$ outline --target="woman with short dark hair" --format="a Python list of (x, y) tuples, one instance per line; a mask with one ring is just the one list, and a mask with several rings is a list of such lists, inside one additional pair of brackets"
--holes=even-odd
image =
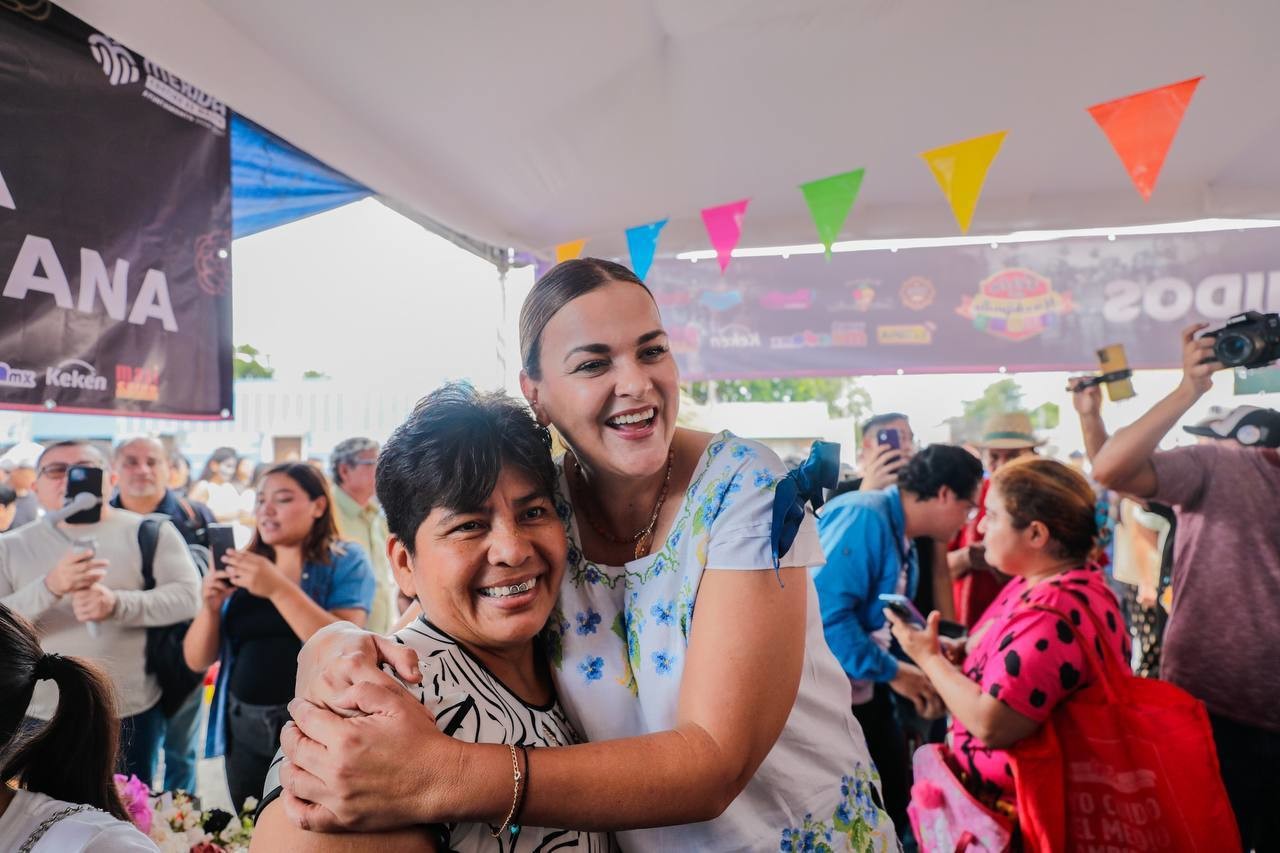
[[(42, 653), (35, 627), (8, 608), (0, 604), (0, 754), (3, 758), (0, 782), (16, 781), (15, 787), (0, 783), (0, 850), (96, 851), (156, 851), (156, 846), (130, 823), (112, 778), (118, 753), (119, 723), (109, 682), (101, 672), (82, 659)], [(59, 701), (52, 719), (25, 737), (21, 735), (23, 719), (37, 681), (48, 679), (58, 685)]]
[(987, 562), (1013, 578), (979, 619), (967, 644), (942, 646), (938, 637), (938, 613), (931, 614), (924, 629), (914, 628), (887, 609), (885, 613), (904, 652), (923, 670), (952, 715), (951, 746), (967, 786), (984, 804), (1015, 815), (1014, 784), (1007, 749), (1039, 730), (1057, 706), (1094, 681), (1106, 643), (1127, 663), (1130, 649), (1127, 631), (1116, 600), (1100, 570), (1088, 561), (1097, 535), (1094, 492), (1081, 473), (1054, 460), (1026, 457), (1005, 464), (991, 477), (982, 524)]
[(202, 592), (203, 606), (184, 638), (184, 655), (191, 670), (202, 671), (222, 660), (208, 726), (206, 757), (226, 754), (225, 769), (232, 798), (238, 810), (248, 796), (258, 797), (283, 726), (289, 717), (286, 705), (293, 696), (297, 655), (306, 639), (326, 624), (343, 620), (363, 625), (373, 601), (374, 577), (367, 555), (357, 544), (339, 541), (325, 477), (304, 463), (285, 463), (269, 468), (257, 493), (255, 533), (247, 549), (226, 551), (225, 565), (205, 573)]

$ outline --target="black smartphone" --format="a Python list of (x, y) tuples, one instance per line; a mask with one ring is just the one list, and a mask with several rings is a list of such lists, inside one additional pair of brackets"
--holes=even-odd
[(882, 429), (877, 432), (876, 438), (878, 445), (887, 445), (896, 450), (900, 450), (900, 436), (898, 430), (894, 429)]
[(218, 572), (226, 572), (225, 554), (228, 550), (236, 548), (233, 533), (234, 528), (233, 524), (213, 523), (206, 526), (208, 543), (212, 557), (212, 570)]
[(98, 523), (101, 519), (101, 508), (103, 489), (103, 470), (97, 467), (76, 465), (67, 469), (67, 484), (64, 505), (70, 503), (78, 494), (87, 493), (99, 500), (93, 507), (74, 514), (66, 519), (67, 524), (89, 524)]

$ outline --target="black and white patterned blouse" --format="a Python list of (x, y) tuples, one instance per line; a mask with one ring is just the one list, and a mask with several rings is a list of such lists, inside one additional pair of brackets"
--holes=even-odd
[[(525, 703), (449, 635), (421, 617), (394, 635), (395, 640), (416, 650), (423, 677), (422, 683), (403, 685), (431, 711), (442, 732), (465, 742), (518, 745), (529, 749), (562, 746), (583, 742), (556, 699), (544, 707)], [(494, 839), (487, 823), (446, 824), (438, 827), (443, 849), (465, 853), (473, 851), (500, 851), (504, 853), (548, 853), (569, 850), (603, 852), (616, 849), (607, 834), (522, 826), (517, 836), (506, 832)], [(264, 803), (279, 794), (278, 767), (281, 756), (278, 752), (266, 781)]]

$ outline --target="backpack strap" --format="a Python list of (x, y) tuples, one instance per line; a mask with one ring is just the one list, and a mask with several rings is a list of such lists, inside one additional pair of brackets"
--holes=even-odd
[[(203, 521), (198, 516), (194, 509), (186, 499), (178, 496), (177, 501), (188, 521), (194, 523)], [(204, 527), (203, 522), (197, 526)]]
[(138, 540), (141, 553), (141, 569), (144, 583), (143, 590), (149, 590), (155, 588), (154, 567), (154, 559), (158, 543), (161, 524), (160, 520), (150, 516), (143, 518), (138, 531)]

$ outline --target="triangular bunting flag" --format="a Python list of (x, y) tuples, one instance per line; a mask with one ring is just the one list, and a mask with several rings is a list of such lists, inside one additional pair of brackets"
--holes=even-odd
[(857, 197), (864, 174), (863, 168), (800, 185), (827, 256), (830, 259), (832, 245), (839, 233)]
[(750, 199), (744, 199), (732, 203), (704, 209), (701, 213), (709, 238), (716, 253), (721, 272), (725, 271), (731, 259), (731, 255), (741, 236), (741, 224)]
[(642, 281), (645, 279), (654, 259), (658, 239), (661, 231), (668, 221), (665, 219), (648, 224), (630, 228), (625, 231), (633, 271)]
[(557, 264), (567, 260), (576, 259), (580, 257), (587, 240), (584, 238), (567, 242), (560, 244), (555, 247), (555, 260)]
[(1202, 76), (1092, 106), (1087, 109), (1109, 140), (1144, 200), (1149, 200), (1169, 149), (1198, 83), (1202, 80)]
[(1004, 141), (1007, 131), (1000, 131), (927, 151), (919, 155), (925, 160), (951, 206), (953, 213), (962, 232), (967, 233), (989, 168)]
[(0, 207), (17, 210), (11, 194), (3, 177), (3, 173), (0, 173)]

